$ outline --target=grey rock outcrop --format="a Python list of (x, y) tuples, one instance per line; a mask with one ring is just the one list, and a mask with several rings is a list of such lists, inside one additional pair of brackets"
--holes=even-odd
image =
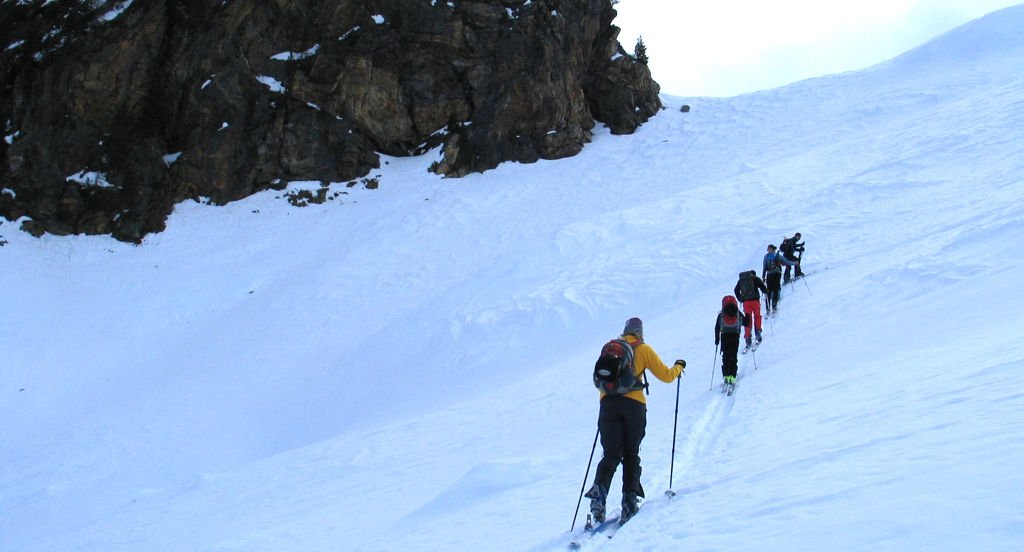
[(24, 228), (35, 233), (109, 233), (122, 240), (137, 241), (150, 232), (160, 231), (175, 202), (202, 196), (221, 204), (295, 180), (346, 181), (361, 177), (379, 165), (379, 154), (414, 156), (442, 145), (443, 157), (432, 170), (453, 177), (490, 169), (505, 161), (529, 162), (576, 155), (589, 140), (596, 120), (617, 133), (630, 133), (660, 109), (659, 90), (648, 69), (620, 48), (611, 0), (269, 0), (263, 1), (169, 0), (157, 2), (2, 2), (0, 14), (0, 113), (6, 126), (0, 148), (0, 215), (12, 220), (30, 216)]

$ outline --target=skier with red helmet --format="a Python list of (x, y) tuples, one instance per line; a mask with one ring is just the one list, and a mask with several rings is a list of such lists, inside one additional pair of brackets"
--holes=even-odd
[(750, 320), (740, 311), (735, 297), (728, 295), (722, 298), (722, 308), (717, 317), (715, 327), (715, 346), (721, 345), (722, 361), (722, 374), (727, 385), (735, 385), (738, 368), (737, 361), (741, 330), (746, 327), (749, 332)]

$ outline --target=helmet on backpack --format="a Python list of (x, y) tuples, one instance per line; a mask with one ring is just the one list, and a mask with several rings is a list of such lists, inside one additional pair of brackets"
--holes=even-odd
[(722, 313), (731, 318), (736, 316), (739, 312), (736, 298), (731, 295), (725, 295), (722, 300)]
[(595, 363), (593, 375), (593, 383), (604, 395), (619, 395), (646, 388), (646, 384), (639, 379), (634, 370), (634, 356), (633, 345), (622, 339), (615, 339), (610, 341), (603, 346), (599, 357)]

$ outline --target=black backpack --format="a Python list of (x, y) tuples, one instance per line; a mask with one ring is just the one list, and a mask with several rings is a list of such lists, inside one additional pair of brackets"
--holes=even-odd
[(795, 251), (795, 238), (785, 238), (782, 242), (780, 246), (780, 251), (788, 257), (792, 257)]
[(596, 387), (607, 395), (619, 395), (646, 388), (648, 384), (642, 383), (635, 373), (633, 360), (634, 356), (633, 346), (622, 338), (609, 341), (602, 347), (600, 355), (595, 364), (593, 375), (593, 382)]
[(739, 273), (738, 291), (739, 299), (742, 301), (751, 301), (759, 298), (758, 289), (754, 280), (755, 276), (749, 271)]

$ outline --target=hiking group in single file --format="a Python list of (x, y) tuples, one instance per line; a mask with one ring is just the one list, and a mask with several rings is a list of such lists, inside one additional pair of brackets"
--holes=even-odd
[[(641, 471), (639, 452), (646, 430), (646, 371), (666, 383), (677, 381), (676, 411), (678, 416), (678, 384), (686, 366), (685, 360), (679, 359), (669, 368), (651, 346), (644, 342), (642, 320), (634, 317), (627, 321), (621, 335), (605, 344), (594, 367), (593, 380), (600, 393), (598, 428), (603, 454), (597, 466), (593, 483), (583, 496), (591, 500), (586, 529), (592, 531), (607, 524), (606, 501), (615, 471), (622, 464), (622, 502), (617, 525), (625, 524), (638, 510), (640, 501), (645, 495), (640, 479)], [(761, 297), (763, 293), (766, 317), (776, 317), (782, 285), (804, 276), (801, 264), (804, 245), (798, 231), (793, 237), (784, 239), (779, 248), (769, 244), (763, 259), (760, 278), (754, 269), (741, 272), (732, 294), (723, 297), (714, 328), (716, 359), (720, 348), (722, 360), (723, 391), (731, 395), (736, 383), (741, 332), (745, 343), (743, 353), (755, 350), (762, 341)], [(675, 427), (673, 433), (673, 461), (674, 465)]]

